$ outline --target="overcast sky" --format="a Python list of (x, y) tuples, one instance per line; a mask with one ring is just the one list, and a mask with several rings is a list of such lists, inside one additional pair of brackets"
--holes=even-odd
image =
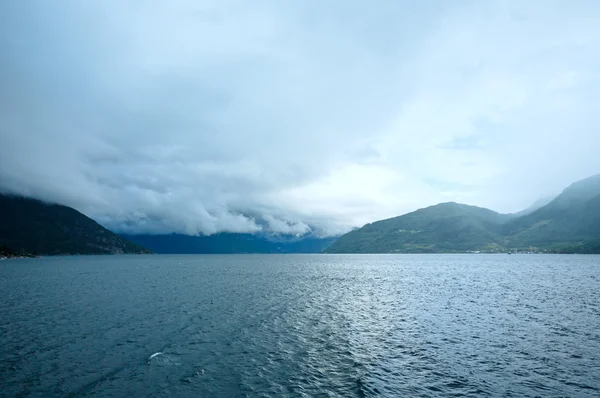
[(197, 0), (153, 1), (6, 0), (0, 2), (0, 190), (71, 205), (108, 227), (123, 232), (208, 234), (220, 231), (332, 234), (440, 202), (456, 201), (508, 212), (518, 211), (540, 198), (558, 192), (571, 182), (600, 172), (600, 1), (483, 1), (340, 1), (201, 1)]

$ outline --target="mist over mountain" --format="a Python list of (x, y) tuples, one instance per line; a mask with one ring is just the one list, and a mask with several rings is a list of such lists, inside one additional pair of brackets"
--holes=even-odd
[[(184, 253), (192, 254), (219, 253), (316, 253), (324, 251), (330, 253), (409, 253), (529, 251), (593, 253), (598, 250), (600, 239), (600, 174), (571, 184), (547, 204), (537, 203), (528, 209), (515, 214), (503, 214), (484, 208), (451, 202), (441, 203), (400, 216), (367, 224), (340, 237), (323, 237), (310, 232), (310, 227), (283, 223), (276, 227), (282, 232), (276, 234), (259, 231), (252, 233), (218, 233), (210, 235), (163, 234), (115, 234), (72, 208), (21, 197), (0, 195), (0, 245), (5, 253), (70, 254), (146, 253), (152, 251), (165, 254)], [(259, 226), (274, 221), (257, 218)]]
[(285, 232), (277, 234), (255, 233), (220, 233), (208, 236), (201, 235), (197, 236), (179, 234), (155, 235), (118, 235), (106, 229), (90, 218), (71, 208), (57, 204), (45, 203), (34, 199), (0, 194), (0, 257), (8, 256), (92, 254), (133, 254), (154, 252), (161, 254), (214, 254), (251, 253), (319, 253), (328, 247), (337, 237), (321, 237), (310, 234), (299, 234), (295, 226), (281, 225), (277, 228)]
[(539, 203), (522, 212), (514, 214), (501, 214), (487, 209), (455, 203), (444, 203), (422, 209), (397, 217), (368, 224), (343, 236), (328, 248), (325, 252), (336, 253), (408, 253), (480, 251), (485, 252), (520, 251), (584, 252), (595, 252), (600, 240), (600, 174), (574, 183), (565, 189), (562, 193), (545, 205), (538, 207)]
[[(568, 5), (519, 1), (440, 2), (433, 7), (425, 2), (378, 1), (376, 8), (360, 1), (256, 2), (216, 1), (138, 2), (0, 1), (0, 162), (0, 192), (68, 206), (114, 232), (132, 235), (168, 235), (207, 236), (230, 234), (336, 237), (374, 220), (384, 220), (438, 203), (466, 203), (511, 214), (514, 220), (498, 231), (497, 223), (474, 211), (450, 205), (420, 215), (440, 224), (430, 232), (421, 221), (401, 219), (403, 250), (447, 250), (457, 247), (551, 241), (565, 237), (564, 224), (583, 237), (559, 203), (532, 218), (520, 219), (545, 207), (537, 205), (515, 215), (529, 204), (599, 170), (600, 32), (597, 22), (600, 2), (588, 0)], [(429, 245), (437, 231), (449, 240)], [(399, 249), (382, 242), (381, 250)]]
[(600, 237), (600, 174), (577, 182), (569, 186), (557, 197), (545, 206), (529, 214), (511, 220), (504, 225), (504, 231), (509, 243), (513, 246), (517, 244), (538, 246), (542, 247), (564, 242), (576, 243)]
[(555, 199), (556, 196), (546, 196), (548, 197), (544, 197), (537, 200), (531, 205), (525, 209), (515, 213), (511, 213), (511, 217), (517, 217), (526, 215), (532, 213), (537, 210), (545, 206)]
[(236, 1), (14, 1), (0, 1), (0, 191), (69, 206), (118, 233), (205, 235), (222, 233), (311, 234), (334, 237), (375, 220), (385, 219), (437, 203), (458, 202), (512, 213), (599, 169), (600, 60), (599, 1), (586, 0), (575, 3), (494, 0), (430, 2), (381, 0), (373, 7), (363, 1), (240, 2)]

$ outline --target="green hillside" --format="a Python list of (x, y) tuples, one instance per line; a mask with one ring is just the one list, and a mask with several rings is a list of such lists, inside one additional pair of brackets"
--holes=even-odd
[(506, 217), (491, 210), (454, 203), (445, 203), (426, 208), (401, 216), (368, 224), (341, 237), (328, 248), (327, 252), (367, 253), (372, 252), (442, 252), (465, 251), (475, 247), (482, 247), (490, 244), (502, 244), (501, 223)]
[(524, 244), (539, 246), (547, 246), (577, 243), (600, 237), (600, 174), (573, 184), (547, 205), (530, 214), (510, 220), (504, 227), (504, 232), (513, 245)]
[(149, 253), (149, 251), (120, 237), (74, 209), (64, 206), (52, 204), (47, 204), (37, 200), (0, 194), (0, 247), (2, 256), (10, 256), (28, 254), (53, 255), (68, 254), (110, 254), (133, 253)]
[(401, 216), (372, 223), (344, 235), (325, 251), (331, 253), (425, 253), (482, 251), (486, 252), (519, 251), (593, 252), (599, 248), (596, 242), (600, 242), (600, 174), (573, 184), (562, 192), (559, 196), (537, 210), (509, 215), (503, 215), (487, 209), (455, 203), (444, 203), (429, 207)]

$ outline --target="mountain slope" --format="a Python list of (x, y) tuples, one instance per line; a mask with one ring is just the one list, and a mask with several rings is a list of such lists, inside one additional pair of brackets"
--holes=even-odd
[(295, 238), (290, 237), (284, 238), (275, 238), (262, 235), (234, 233), (220, 233), (215, 235), (205, 236), (191, 236), (178, 234), (160, 235), (122, 235), (124, 238), (148, 248), (159, 254), (221, 254), (244, 253), (319, 253), (328, 247), (336, 238), (319, 238), (315, 237)]
[(368, 224), (343, 236), (328, 248), (325, 252), (366, 253), (413, 252), (451, 252), (472, 250), (488, 246), (497, 246), (503, 243), (501, 223), (508, 217), (487, 209), (455, 203), (442, 203), (401, 216)]
[(7, 252), (18, 253), (33, 253), (47, 255), (72, 254), (109, 254), (132, 253), (150, 253), (146, 249), (124, 239), (106, 229), (88, 217), (73, 209), (65, 206), (53, 204), (47, 204), (37, 200), (0, 194), (0, 246), (4, 247)]
[(551, 202), (556, 197), (545, 197), (540, 199), (539, 199), (530, 206), (527, 208), (519, 212), (510, 214), (510, 218), (515, 218), (527, 215), (532, 213), (545, 206)]
[(557, 197), (547, 205), (527, 215), (510, 220), (504, 227), (504, 232), (511, 242), (540, 246), (578, 242), (596, 238), (600, 236), (600, 174), (572, 184)]
[(503, 215), (486, 209), (454, 203), (445, 203), (423, 209), (401, 216), (368, 224), (343, 236), (325, 251), (331, 253), (386, 253), (492, 251), (524, 250), (586, 253), (600, 251), (600, 174), (572, 184), (559, 195), (547, 204), (535, 210), (508, 215)]

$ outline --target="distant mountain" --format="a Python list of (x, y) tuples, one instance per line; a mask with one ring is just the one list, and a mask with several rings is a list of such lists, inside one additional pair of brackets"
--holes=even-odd
[(527, 215), (510, 220), (504, 227), (505, 234), (513, 244), (518, 243), (537, 246), (543, 246), (556, 245), (557, 243), (572, 244), (593, 239), (600, 238), (600, 174), (572, 184), (557, 197), (547, 205)]
[(312, 236), (299, 238), (291, 236), (272, 236), (261, 234), (220, 233), (208, 236), (191, 236), (179, 234), (157, 235), (121, 235), (126, 239), (148, 248), (159, 254), (221, 254), (244, 253), (318, 253), (326, 249), (337, 238), (320, 238)]
[(532, 213), (537, 210), (545, 206), (551, 202), (556, 197), (546, 197), (539, 199), (532, 204), (532, 205), (525, 209), (516, 213), (510, 214), (511, 218), (514, 218)]
[(372, 223), (344, 235), (329, 247), (326, 251), (332, 253), (389, 253), (398, 252), (409, 253), (446, 252), (465, 251), (488, 246), (499, 247), (503, 244), (502, 229), (502, 223), (509, 217), (487, 209), (455, 203), (443, 203), (397, 217)]
[(418, 210), (401, 216), (368, 224), (341, 237), (325, 251), (331, 253), (396, 253), (459, 252), (475, 251), (492, 252), (513, 251), (590, 252), (600, 252), (600, 174), (573, 184), (551, 201), (539, 208), (511, 215), (503, 215), (490, 210), (456, 203), (445, 203)]
[(150, 251), (124, 239), (108, 230), (81, 213), (69, 207), (55, 204), (48, 204), (37, 200), (0, 194), (0, 251), (5, 256), (36, 254), (45, 255), (76, 254), (111, 254), (134, 253), (150, 253)]

